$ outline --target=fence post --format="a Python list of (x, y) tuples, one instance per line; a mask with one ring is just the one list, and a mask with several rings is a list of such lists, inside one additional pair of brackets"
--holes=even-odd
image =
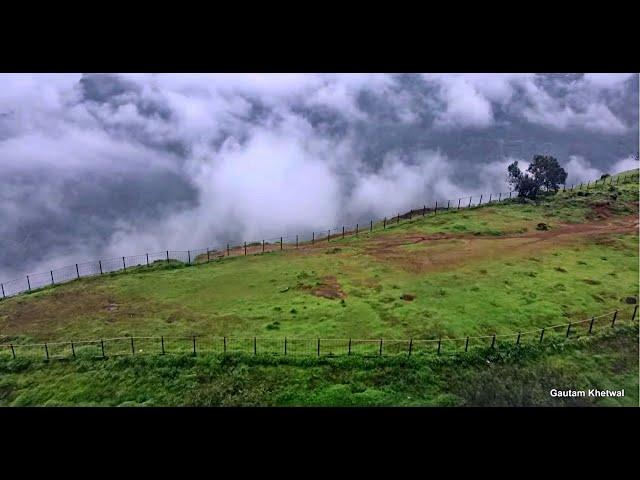
[(412, 351), (412, 338), (411, 338), (409, 344), (408, 355), (410, 358)]
[(472, 197), (470, 197), (470, 199), (468, 207), (471, 207), (472, 199)]
[(352, 341), (350, 337), (348, 345), (348, 355), (352, 354), (351, 353), (351, 347)]
[(359, 232), (359, 225), (357, 222), (356, 227), (356, 237), (358, 236)]
[(521, 332), (519, 332), (517, 338), (516, 345), (519, 345), (520, 344)]
[(207, 248), (207, 261), (209, 264), (210, 260), (210, 250), (211, 249)]
[(100, 273), (102, 276), (103, 272), (101, 262), (101, 260), (99, 260), (99, 265)]
[(49, 355), (47, 343), (44, 343), (45, 352), (46, 356), (46, 357), (47, 362), (49, 359)]
[(370, 220), (370, 232), (372, 232), (373, 228), (373, 220)]
[(69, 343), (71, 344), (72, 354), (75, 359), (76, 357), (76, 355), (74, 346), (74, 342), (72, 341)]
[(412, 218), (412, 214), (413, 210), (411, 209), (409, 213), (409, 220), (413, 219)]
[(491, 346), (492, 350), (495, 346), (495, 343), (496, 335), (495, 333), (492, 338), (492, 342)]
[(298, 249), (298, 235), (296, 235), (296, 249)]
[(570, 330), (572, 325), (571, 322), (568, 325), (568, 326), (566, 334), (566, 338), (568, 338), (570, 334)]
[(164, 339), (162, 335), (161, 338), (161, 354), (164, 355), (165, 353), (164, 343)]
[(437, 352), (438, 356), (440, 354), (441, 346), (441, 337), (438, 341), (438, 347)]
[(328, 231), (327, 241), (329, 242), (330, 240), (330, 228)]
[(512, 191), (509, 191), (509, 199), (511, 199)]
[(168, 264), (169, 262), (169, 252), (167, 249), (166, 254), (166, 260)]
[(225, 335), (223, 338), (223, 355), (226, 355), (227, 349), (227, 340)]
[(614, 315), (612, 321), (611, 327), (614, 327), (618, 311), (616, 310), (614, 313)]
[(397, 217), (397, 222), (399, 225), (399, 222), (400, 216), (398, 212)]
[(265, 242), (266, 241), (262, 240), (262, 253), (266, 252), (265, 251)]
[(437, 201), (435, 201), (434, 215), (437, 214)]
[(320, 338), (318, 338), (317, 343), (317, 355), (319, 358), (320, 354)]
[(257, 355), (257, 341), (255, 336), (254, 339), (254, 355)]
[[(124, 256), (122, 257), (123, 263), (123, 268), (126, 272), (126, 267), (125, 258)], [(78, 268), (76, 263), (76, 269)], [(78, 277), (79, 279), (79, 274)]]
[(483, 195), (481, 194), (479, 202), (479, 207), (481, 204)]
[(384, 339), (380, 339), (380, 343), (379, 356), (382, 356), (383, 340)]
[(492, 195), (492, 193), (490, 193), (490, 197), (488, 203), (491, 203)]
[(386, 216), (383, 221), (383, 229), (386, 229)]
[(192, 338), (193, 342), (193, 355), (196, 356), (196, 338), (195, 334)]
[(449, 210), (450, 204), (450, 200), (448, 200), (447, 203), (447, 212)]
[(280, 240), (280, 248), (282, 252), (283, 249), (283, 237), (281, 237)]
[(135, 355), (134, 340), (132, 336), (131, 338), (131, 347), (132, 355)]
[(343, 225), (342, 230), (342, 239), (344, 239), (345, 233), (345, 228)]
[(11, 349), (12, 353), (13, 359), (17, 359), (16, 358), (15, 350), (13, 344), (10, 344)]
[(146, 263), (148, 267), (149, 265), (149, 255), (150, 254), (146, 253)]
[(52, 286), (53, 285), (55, 285), (53, 274), (52, 270), (50, 271), (51, 277)]
[(287, 339), (285, 336), (284, 343), (284, 354), (286, 357), (287, 353)]
[(544, 327), (541, 331), (540, 340), (539, 339), (540, 344), (542, 342), (545, 330)]
[(103, 359), (106, 358), (105, 355), (104, 345), (104, 341), (105, 340), (101, 339), (101, 343), (102, 357)]
[(230, 256), (230, 247), (228, 242), (227, 247), (227, 256)]
[(465, 347), (465, 352), (469, 351), (468, 350), (469, 341), (469, 337), (466, 338)]
[(457, 209), (458, 211), (460, 209), (460, 205), (461, 199), (459, 198)]
[(632, 323), (635, 319), (636, 314), (638, 309), (638, 305), (636, 305), (634, 309), (634, 311), (631, 319)]
[(2, 296), (4, 300), (5, 296), (4, 288), (3, 284), (0, 284), (0, 285), (2, 292)]
[(188, 250), (188, 262), (190, 265), (190, 250)]
[(423, 218), (426, 214), (426, 205), (423, 205)]
[(29, 281), (29, 277), (27, 274), (26, 279), (27, 277), (28, 286), (28, 290), (31, 291), (30, 280)]
[(501, 192), (499, 192), (499, 198), (498, 203), (502, 202), (501, 201)]
[(592, 332), (593, 325), (595, 320), (595, 317), (592, 317), (589, 328), (589, 334), (593, 333)]

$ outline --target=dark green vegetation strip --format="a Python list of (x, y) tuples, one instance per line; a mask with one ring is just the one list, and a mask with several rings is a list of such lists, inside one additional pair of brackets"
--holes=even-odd
[[(0, 405), (163, 406), (168, 405), (218, 406), (249, 405), (330, 405), (335, 406), (376, 405), (419, 406), (423, 405), (466, 406), (621, 406), (638, 406), (638, 328), (634, 326), (571, 342), (551, 342), (545, 346), (502, 347), (492, 350), (479, 351), (470, 355), (433, 358), (377, 358), (350, 357), (314, 359), (253, 356), (215, 357), (170, 356), (122, 357), (106, 361), (82, 359), (66, 361), (0, 360)], [(552, 388), (565, 390), (602, 389), (625, 390), (625, 397), (552, 398), (549, 393)]]

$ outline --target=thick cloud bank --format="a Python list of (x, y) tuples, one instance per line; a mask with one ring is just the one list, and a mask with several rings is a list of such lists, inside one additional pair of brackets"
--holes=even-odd
[(552, 153), (568, 168), (569, 184), (637, 166), (634, 157), (638, 147), (638, 75), (614, 74), (539, 75), (519, 74), (316, 74), (230, 74), (24, 75), (2, 74), (0, 78), (0, 279), (89, 259), (168, 249), (187, 249), (313, 230), (390, 214), (409, 207), (470, 194), (505, 191), (505, 166), (515, 158), (527, 162), (534, 153)]

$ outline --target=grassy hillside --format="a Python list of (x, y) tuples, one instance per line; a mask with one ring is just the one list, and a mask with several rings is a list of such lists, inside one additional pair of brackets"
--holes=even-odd
[[(386, 225), (376, 224), (374, 230), (304, 244), (267, 247), (268, 253), (244, 256), (244, 249), (233, 249), (229, 257), (194, 265), (162, 262), (117, 273), (80, 280), (0, 301), (0, 343), (19, 343), (135, 336), (230, 336), (272, 338), (429, 339), (510, 333), (578, 320), (619, 309), (628, 317), (638, 296), (638, 185), (636, 181), (550, 195), (532, 203), (512, 201), (457, 211), (452, 209)], [(530, 343), (519, 348), (501, 342), (496, 349), (482, 349), (466, 354), (428, 355), (421, 358), (273, 358), (258, 356), (152, 356), (44, 361), (24, 358), (13, 360), (7, 348), (0, 357), (0, 405), (619, 405), (638, 405), (638, 328), (622, 325), (568, 342), (558, 336), (541, 345)], [(597, 388), (626, 389), (622, 399), (552, 399), (547, 392), (554, 387), (565, 389)], [(260, 251), (262, 246), (252, 246), (250, 252)]]
[[(638, 406), (638, 328), (623, 327), (616, 331), (565, 343), (555, 343), (479, 351), (458, 357), (423, 358), (389, 357), (375, 358), (353, 357), (324, 358), (261, 357), (242, 356), (226, 357), (154, 356), (122, 357), (105, 360), (93, 359), (62, 360), (49, 363), (24, 359), (0, 360), (0, 406), (58, 405), (109, 406), (165, 406), (176, 405), (199, 406), (268, 405), (289, 406), (314, 405), (321, 406), (579, 406)], [(580, 390), (599, 389), (625, 390), (625, 397), (593, 398), (552, 398), (548, 392), (553, 388)]]
[[(246, 256), (232, 256), (206, 264), (191, 266), (162, 263), (101, 277), (89, 278), (0, 301), (0, 335), (15, 342), (24, 341), (155, 335), (194, 335), (292, 337), (415, 339), (501, 333), (584, 319), (625, 305), (624, 298), (638, 294), (638, 184), (629, 183), (616, 186), (599, 186), (587, 192), (560, 193), (534, 204), (505, 203), (458, 211), (452, 210), (366, 232), (286, 250)], [(549, 231), (536, 230), (537, 223), (547, 223)]]

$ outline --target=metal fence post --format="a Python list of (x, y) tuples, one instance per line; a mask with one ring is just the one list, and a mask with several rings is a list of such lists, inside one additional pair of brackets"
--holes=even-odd
[(516, 345), (519, 345), (520, 344), (521, 332), (519, 332), (517, 338)]
[(409, 344), (408, 355), (410, 358), (412, 351), (412, 338), (411, 338)]
[(329, 242), (330, 240), (330, 228), (328, 231), (327, 241)]
[(373, 228), (373, 220), (371, 220), (370, 223), (370, 232), (372, 232)]
[(188, 261), (189, 265), (191, 263), (190, 258), (190, 250), (188, 250)]
[(100, 273), (102, 276), (103, 272), (101, 262), (101, 260), (99, 260), (99, 265)]
[(350, 337), (348, 345), (348, 355), (352, 354), (351, 353), (351, 350), (352, 340)]
[(492, 342), (491, 346), (492, 350), (495, 346), (496, 335), (494, 334), (492, 338)]
[(28, 291), (31, 291), (31, 288), (29, 276), (27, 275), (26, 277), (28, 285)]
[(434, 215), (435, 214), (437, 214), (437, 201), (435, 201)]
[(499, 192), (499, 199), (498, 201), (500, 204), (501, 200), (501, 192)]
[(491, 203), (492, 197), (492, 193), (490, 193), (490, 197), (488, 203)]
[(298, 248), (299, 244), (298, 239), (298, 235), (296, 235), (296, 249)]
[(105, 355), (104, 345), (104, 341), (105, 340), (101, 339), (101, 343), (102, 357), (103, 359), (106, 358)]
[(51, 284), (54, 285), (55, 285), (53, 273), (52, 269), (50, 272), (51, 276)]
[(192, 337), (193, 341), (193, 355), (196, 356), (196, 337), (195, 335)]
[(314, 244), (315, 240), (315, 232), (312, 232), (312, 245)]
[(210, 260), (210, 250), (211, 249), (207, 248), (207, 261), (209, 264)]
[(450, 206), (450, 200), (448, 200), (447, 203), (447, 211), (449, 210)]
[(399, 225), (400, 217), (399, 212), (397, 215), (397, 222)]
[(382, 356), (383, 340), (384, 339), (380, 339), (380, 347), (379, 356)]
[(386, 216), (383, 221), (383, 229), (386, 229)]
[(165, 353), (164, 343), (164, 339), (162, 335), (161, 338), (161, 354), (164, 355)]
[(226, 337), (227, 336), (223, 337), (223, 354), (226, 355), (227, 349), (227, 341)]
[(470, 199), (468, 207), (471, 207), (472, 199), (472, 197), (470, 197)]
[(572, 325), (570, 321), (570, 323), (568, 325), (566, 333), (566, 338), (568, 338), (570, 334), (570, 330)]
[(150, 254), (146, 253), (146, 263), (148, 267), (149, 265), (149, 255)]
[(540, 343), (542, 342), (545, 330), (544, 327), (541, 331), (541, 333), (539, 341)]
[(247, 245), (245, 240), (244, 245), (244, 254), (246, 257), (247, 253)]
[(634, 309), (634, 311), (631, 319), (632, 323), (635, 319), (638, 308), (638, 305), (636, 305)]
[(12, 353), (13, 359), (16, 359), (16, 355), (15, 350), (13, 344), (10, 344), (11, 349)]
[(168, 264), (169, 262), (169, 252), (167, 249), (166, 254), (166, 260)]
[(287, 353), (287, 339), (285, 336), (284, 341), (284, 354), (286, 357)]
[(46, 357), (47, 362), (49, 359), (49, 355), (47, 343), (44, 343), (45, 352), (46, 356)]
[(227, 256), (230, 256), (230, 247), (228, 242), (227, 247)]
[(611, 327), (614, 327), (618, 311), (616, 310), (614, 313), (614, 315), (612, 321)]
[(265, 242), (266, 241), (262, 240), (262, 253), (266, 252), (265, 251)]
[(342, 230), (342, 239), (344, 239), (345, 233), (345, 228), (343, 225)]
[(438, 341), (437, 355), (438, 354), (439, 356), (441, 349), (441, 337)]
[(282, 252), (283, 249), (283, 237), (281, 237), (280, 240), (280, 248)]
[(132, 355), (135, 355), (134, 340), (132, 336), (131, 338), (131, 347)]
[(76, 355), (74, 346), (74, 342), (72, 340), (70, 343), (72, 351), (72, 354), (75, 359), (76, 357)]
[(426, 205), (423, 205), (423, 218), (426, 214)]
[(589, 334), (593, 333), (592, 332), (593, 325), (595, 320), (595, 317), (592, 317), (589, 328)]
[(320, 354), (320, 338), (318, 338), (317, 343), (317, 355), (319, 358)]
[[(125, 258), (124, 256), (122, 257), (123, 263), (123, 268), (126, 272), (126, 267)], [(77, 269), (77, 265), (76, 263), (76, 267)], [(78, 277), (79, 279), (79, 274)]]
[(479, 207), (481, 205), (482, 201), (483, 195), (481, 194), (479, 202)]
[(468, 350), (469, 341), (469, 337), (466, 338), (465, 348), (465, 352), (469, 351)]
[(254, 339), (254, 355), (257, 355), (257, 340), (255, 336)]
[(0, 287), (2, 291), (2, 296), (4, 300), (5, 297), (5, 293), (3, 283), (0, 283)]
[(356, 227), (356, 237), (358, 236), (359, 232), (359, 225), (357, 222)]

